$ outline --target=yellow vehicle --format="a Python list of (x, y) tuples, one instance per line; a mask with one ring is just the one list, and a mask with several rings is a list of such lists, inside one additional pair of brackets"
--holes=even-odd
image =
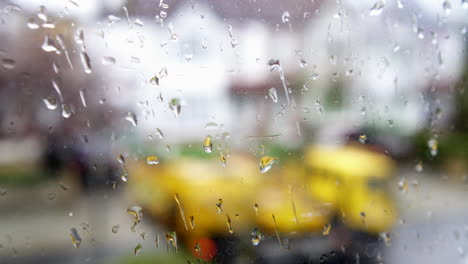
[[(208, 159), (189, 157), (184, 157), (164, 161), (157, 165), (149, 165), (143, 161), (128, 164), (128, 171), (132, 178), (129, 182), (131, 190), (145, 211), (167, 226), (169, 231), (174, 229), (191, 250), (203, 239), (224, 236), (249, 237), (254, 245), (259, 244), (264, 236), (276, 237), (276, 243), (285, 248), (283, 238), (307, 235), (326, 237), (334, 227), (335, 223), (343, 224), (352, 230), (374, 235), (387, 230), (391, 227), (396, 217), (394, 204), (385, 187), (385, 182), (392, 175), (393, 163), (388, 157), (359, 146), (350, 145), (345, 147), (311, 146), (306, 148), (302, 159), (281, 160), (268, 171), (263, 174), (259, 169), (259, 160), (250, 154), (240, 153), (231, 154), (224, 168), (216, 157)], [(200, 255), (209, 260), (216, 252), (203, 253), (203, 246)]]

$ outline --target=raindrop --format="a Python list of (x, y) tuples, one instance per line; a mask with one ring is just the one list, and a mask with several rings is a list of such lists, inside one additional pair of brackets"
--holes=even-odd
[(125, 165), (125, 158), (121, 153), (117, 158), (118, 162), (122, 165)]
[(325, 224), (322, 230), (322, 234), (326, 236), (327, 234), (328, 236), (331, 229), (332, 225), (330, 223), (326, 223), (328, 224)]
[(205, 125), (205, 129), (213, 130), (214, 129), (218, 128), (218, 124), (214, 122), (209, 122)]
[(7, 58), (3, 58), (5, 59), (2, 59), (2, 67), (5, 69), (9, 70), (14, 69), (16, 65), (16, 61), (12, 59)]
[(284, 11), (286, 12), (283, 12), (282, 16), (281, 16), (283, 24), (284, 23), (285, 23), (289, 22), (290, 18), (290, 13), (288, 11)]
[(390, 234), (387, 232), (382, 232), (381, 234), (380, 232), (380, 237), (383, 239), (384, 243), (388, 246), (390, 246), (391, 238)]
[(143, 249), (144, 248), (140, 245), (142, 244), (138, 244), (134, 249), (134, 253), (136, 257)]
[(159, 85), (159, 77), (155, 75), (155, 76), (152, 77), (149, 81), (151, 85)]
[(423, 170), (423, 165), (422, 161), (418, 161), (416, 165), (415, 166), (415, 170), (418, 172), (422, 172)]
[(120, 226), (118, 225), (116, 225), (112, 227), (112, 233), (114, 233), (114, 234), (118, 233)]
[(230, 234), (233, 234), (234, 232), (232, 228), (232, 221), (229, 215), (226, 215), (226, 222), (228, 229), (228, 230)]
[(263, 235), (258, 228), (254, 228), (252, 232), (251, 233), (251, 241), (254, 246), (256, 246), (262, 241), (264, 237)]
[(300, 59), (299, 60), (299, 65), (301, 68), (305, 68), (309, 66), (308, 65), (306, 61), (302, 58)]
[(50, 200), (54, 200), (56, 198), (56, 194), (54, 193), (49, 193), (48, 196), (49, 201)]
[(137, 126), (138, 122), (136, 114), (132, 112), (128, 112), (125, 118), (126, 120), (132, 124), (132, 126)]
[(367, 136), (365, 135), (360, 135), (359, 137), (359, 141), (361, 144), (365, 144), (367, 140)]
[(186, 221), (185, 212), (182, 206), (178, 193), (177, 192), (174, 196), (174, 198), (178, 206), (180, 214), (184, 224), (186, 230), (188, 230), (187, 222)]
[(2, 187), (0, 187), (0, 196), (5, 196), (8, 192), (6, 188)]
[(54, 42), (52, 38), (51, 40), (48, 35), (46, 35), (43, 43), (41, 47), (45, 52), (57, 52), (58, 54), (58, 50), (57, 47)]
[(397, 0), (397, 7), (400, 9), (404, 7), (404, 5), (402, 1), (403, 0)]
[(168, 72), (166, 67), (162, 67), (159, 72), (159, 78), (162, 79), (168, 76)]
[(80, 28), (76, 31), (74, 38), (75, 42), (76, 43), (83, 46), (83, 48), (85, 43), (84, 38), (84, 30)]
[(382, 12), (385, 5), (385, 1), (383, 0), (377, 0), (370, 10), (369, 13), (370, 16), (379, 16)]
[(135, 18), (134, 24), (141, 27), (145, 25), (144, 24), (141, 20), (137, 18), (136, 20)]
[(75, 248), (79, 248), (80, 244), (81, 244), (82, 240), (77, 231), (75, 228), (71, 228), (70, 231), (70, 235), (73, 245)]
[(166, 241), (168, 251), (171, 245), (176, 251), (177, 253), (177, 236), (175, 231), (171, 231), (173, 232), (166, 232)]
[(107, 17), (108, 23), (109, 26), (117, 22), (121, 21), (122, 20), (118, 17), (113, 15), (110, 15)]
[(148, 156), (146, 159), (147, 164), (150, 165), (154, 165), (159, 164), (160, 161), (158, 157), (153, 155), (154, 156)]
[(392, 128), (394, 124), (394, 121), (392, 120), (387, 120), (386, 122), (389, 127)]
[(445, 0), (443, 3), (443, 8), (445, 16), (451, 15), (450, 14), (452, 9), (451, 4), (448, 0)]
[(275, 70), (279, 70), (281, 66), (280, 65), (280, 61), (276, 59), (270, 59), (268, 62), (269, 70), (271, 71)]
[(260, 160), (260, 165), (259, 165), (261, 174), (262, 173), (265, 173), (270, 170), (273, 165), (274, 164), (278, 162), (278, 158), (269, 156), (263, 156)]
[(315, 72), (314, 71), (311, 75), (311, 79), (314, 80), (318, 80), (320, 76), (319, 73)]
[(223, 168), (227, 167), (226, 166), (226, 158), (222, 152), (220, 152), (220, 162)]
[(41, 5), (40, 8), (40, 10), (37, 15), (38, 18), (45, 22), (48, 20), (46, 13), (45, 15), (46, 10), (45, 6)]
[(66, 104), (62, 104), (62, 111), (61, 113), (64, 118), (68, 118), (70, 117), (72, 113), (70, 105)]
[(114, 57), (110, 56), (104, 56), (101, 61), (103, 65), (112, 65), (116, 63), (116, 59)]
[(211, 153), (212, 151), (212, 138), (211, 136), (207, 136), (204, 140), (203, 142), (203, 146), (205, 153)]
[(80, 53), (80, 55), (81, 61), (84, 72), (88, 74), (92, 73), (92, 70), (91, 61), (87, 53), (87, 52), (84, 51)]
[(140, 206), (135, 205), (127, 208), (127, 213), (128, 213), (134, 217), (134, 222), (132, 226), (132, 231), (136, 226), (137, 224), (141, 222), (143, 216), (142, 209)]
[(176, 118), (177, 117), (180, 115), (181, 108), (180, 99), (176, 98), (174, 98), (169, 101), (169, 107), (173, 112)]
[(81, 102), (84, 107), (87, 107), (86, 94), (86, 90), (84, 89), (80, 89), (79, 93), (80, 95)]
[(427, 142), (428, 148), (429, 146), (430, 153), (433, 157), (437, 155), (438, 151), (438, 143), (437, 139), (433, 138), (432, 138)]
[(398, 183), (398, 187), (400, 191), (405, 192), (403, 193), (407, 192), (408, 188), (408, 183), (406, 179), (407, 178), (402, 178)]
[(222, 209), (223, 201), (220, 197), (220, 199), (218, 199), (218, 203), (216, 203), (216, 207), (217, 211), (218, 214), (222, 214), (223, 208)]
[(49, 110), (55, 110), (58, 106), (58, 101), (55, 95), (50, 95), (48, 96), (43, 98), (43, 101), (46, 106)]
[(190, 225), (191, 229), (195, 229), (195, 225), (194, 216), (190, 216), (189, 218), (190, 220), (189, 224), (190, 222)]
[(277, 91), (276, 93), (276, 88), (273, 87), (268, 90), (270, 98), (274, 101), (273, 102), (277, 103), (278, 102)]
[(158, 138), (163, 139), (164, 137), (164, 135), (162, 131), (158, 128), (156, 128), (156, 134), (160, 137)]
[(29, 18), (27, 24), (28, 28), (31, 29), (38, 29), (39, 27), (39, 25), (34, 18)]

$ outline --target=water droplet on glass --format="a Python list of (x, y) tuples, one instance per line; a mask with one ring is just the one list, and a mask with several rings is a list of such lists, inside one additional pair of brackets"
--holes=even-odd
[(437, 155), (438, 151), (438, 143), (437, 139), (433, 138), (432, 138), (427, 142), (428, 148), (429, 146), (430, 153), (433, 157)]
[(155, 165), (160, 163), (158, 162), (160, 162), (158, 157), (153, 155), (154, 156), (148, 156), (146, 159), (147, 164), (150, 165)]
[(158, 128), (156, 128), (156, 134), (160, 137), (158, 138), (163, 139), (164, 137), (164, 135), (162, 131)]
[(126, 120), (132, 124), (132, 126), (137, 126), (138, 122), (136, 114), (132, 112), (128, 112), (125, 118)]
[(109, 15), (107, 18), (109, 26), (117, 22), (121, 21), (122, 20), (118, 17), (113, 15)]
[(276, 88), (273, 87), (268, 90), (270, 98), (274, 101), (273, 102), (277, 103), (278, 102), (277, 91), (276, 93)]
[(64, 118), (68, 118), (72, 115), (72, 111), (70, 105), (66, 104), (62, 104), (62, 111), (61, 113)]
[(134, 217), (134, 222), (132, 226), (132, 230), (134, 230), (135, 226), (141, 222), (143, 216), (142, 209), (140, 206), (135, 205), (127, 208), (127, 213), (128, 213)]
[(326, 223), (328, 224), (325, 224), (322, 230), (322, 234), (326, 236), (327, 235), (328, 235), (331, 229), (332, 225), (330, 223)]
[(205, 153), (211, 153), (212, 151), (212, 138), (211, 136), (207, 136), (204, 140), (203, 142), (203, 146)]
[(75, 228), (71, 228), (70, 231), (70, 235), (73, 245), (75, 248), (79, 248), (80, 245), (82, 240), (77, 231)]
[(84, 51), (80, 53), (80, 57), (82, 65), (84, 72), (89, 74), (92, 73), (92, 69), (90, 57), (88, 56), (87, 52)]
[(46, 106), (49, 110), (55, 110), (58, 106), (58, 101), (56, 96), (54, 95), (50, 95), (44, 98), (43, 97), (43, 101)]
[(405, 192), (407, 192), (408, 188), (408, 183), (406, 179), (407, 178), (402, 178), (398, 183), (398, 187), (400, 191)]
[(112, 65), (116, 63), (116, 59), (114, 57), (110, 56), (105, 56), (101, 59), (103, 60), (101, 61), (103, 65)]
[(134, 24), (141, 27), (144, 26), (143, 20), (142, 22), (141, 20), (137, 18), (136, 20), (135, 18)]
[(166, 232), (166, 242), (168, 250), (171, 245), (175, 250), (177, 253), (177, 236), (175, 231), (171, 231), (173, 232)]
[(446, 16), (450, 15), (452, 9), (451, 4), (448, 0), (445, 0), (442, 5), (443, 7), (444, 12), (445, 16)]
[(9, 70), (14, 69), (16, 65), (16, 61), (12, 59), (7, 58), (3, 58), (5, 59), (2, 59), (2, 67), (5, 69)]
[(48, 196), (49, 201), (50, 200), (54, 200), (56, 198), (56, 194), (54, 193), (49, 193)]
[(176, 118), (177, 117), (180, 115), (181, 108), (180, 99), (176, 98), (174, 98), (169, 101), (169, 107), (173, 112)]
[(235, 233), (234, 232), (232, 228), (232, 221), (229, 215), (226, 215), (226, 223), (228, 228), (228, 232), (231, 234)]
[(394, 121), (392, 120), (387, 120), (386, 122), (388, 126), (392, 128), (394, 124)]
[(415, 166), (415, 170), (418, 172), (422, 172), (423, 170), (423, 165), (422, 161), (418, 161), (416, 165)]
[(299, 65), (301, 68), (305, 68), (309, 66), (308, 65), (306, 61), (302, 58), (300, 59), (299, 60)]
[(227, 167), (226, 166), (226, 159), (225, 155), (221, 152), (220, 153), (220, 162), (223, 168)]
[(369, 13), (370, 16), (379, 16), (382, 12), (385, 5), (385, 1), (383, 0), (377, 0), (370, 10)]
[(205, 125), (205, 129), (213, 130), (214, 129), (218, 128), (218, 124), (214, 122), (209, 122)]
[(76, 32), (74, 37), (75, 43), (79, 44), (80, 45), (84, 46), (85, 41), (84, 40), (84, 30), (82, 28), (78, 28)]
[(80, 89), (79, 94), (80, 94), (80, 98), (81, 102), (84, 107), (87, 107), (86, 94), (86, 90), (84, 89)]
[(311, 79), (314, 80), (318, 80), (320, 76), (317, 72), (313, 72), (311, 75)]
[(112, 226), (112, 233), (116, 234), (117, 233), (118, 233), (120, 226), (118, 225), (114, 225), (116, 226)]
[(223, 201), (220, 197), (220, 199), (218, 199), (218, 203), (216, 203), (216, 207), (217, 211), (218, 214), (222, 214), (223, 208), (222, 209)]
[(134, 249), (134, 255), (137, 256), (143, 249), (144, 248), (140, 245), (142, 244), (138, 244)]
[(404, 5), (402, 1), (403, 0), (397, 0), (397, 7), (400, 9), (404, 7)]
[(365, 135), (360, 135), (359, 137), (359, 141), (361, 144), (365, 144), (367, 140), (367, 136)]
[(282, 18), (282, 22), (285, 23), (289, 22), (290, 18), (290, 13), (288, 11), (284, 11), (281, 17)]
[(189, 217), (190, 221), (189, 221), (191, 229), (195, 229), (195, 223), (194, 216), (191, 216)]
[(31, 29), (38, 29), (39, 27), (39, 25), (34, 18), (29, 18), (27, 24), (28, 28)]
[(54, 39), (50, 39), (48, 35), (46, 35), (43, 43), (41, 47), (45, 52), (58, 52), (58, 49), (53, 40)]
[(280, 65), (280, 61), (276, 59), (270, 59), (268, 62), (269, 70), (271, 71), (275, 70), (279, 70), (281, 66)]
[(278, 162), (278, 158), (269, 156), (263, 156), (260, 160), (260, 171), (261, 173), (265, 173), (270, 170), (273, 165), (274, 164)]
[(6, 188), (2, 187), (0, 187), (0, 196), (5, 196), (8, 192), (8, 190)]
[(254, 246), (256, 246), (262, 241), (264, 237), (263, 235), (258, 228), (254, 228), (252, 232), (251, 233), (251, 241)]

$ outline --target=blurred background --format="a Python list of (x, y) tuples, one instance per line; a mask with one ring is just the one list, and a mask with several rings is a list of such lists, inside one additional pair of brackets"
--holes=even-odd
[(468, 263), (468, 135), (467, 0), (287, 0), (76, 0), (60, 1), (38, 0), (0, 0), (0, 263), (399, 263)]

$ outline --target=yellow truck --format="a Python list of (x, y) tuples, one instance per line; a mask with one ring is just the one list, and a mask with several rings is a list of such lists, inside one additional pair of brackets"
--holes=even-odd
[(397, 216), (395, 207), (385, 184), (391, 176), (394, 166), (391, 159), (382, 154), (358, 145), (338, 146), (308, 146), (298, 158), (280, 160), (270, 157), (272, 168), (266, 171), (261, 169), (265, 164), (259, 164), (261, 157), (256, 157), (248, 153), (233, 153), (227, 159), (226, 166), (221, 165), (218, 158), (179, 157), (172, 160), (165, 160), (158, 164), (149, 164), (144, 161), (128, 164), (129, 182), (130, 190), (144, 209), (146, 214), (151, 215), (170, 230), (174, 230), (182, 243), (197, 256), (209, 260), (221, 251), (210, 240), (221, 237), (237, 237), (242, 240), (250, 239), (253, 247), (269, 241), (286, 250), (290, 247), (287, 239), (299, 237), (319, 237), (326, 241), (336, 229), (335, 235), (343, 237), (341, 225), (351, 232), (357, 232), (377, 237), (391, 228)]

